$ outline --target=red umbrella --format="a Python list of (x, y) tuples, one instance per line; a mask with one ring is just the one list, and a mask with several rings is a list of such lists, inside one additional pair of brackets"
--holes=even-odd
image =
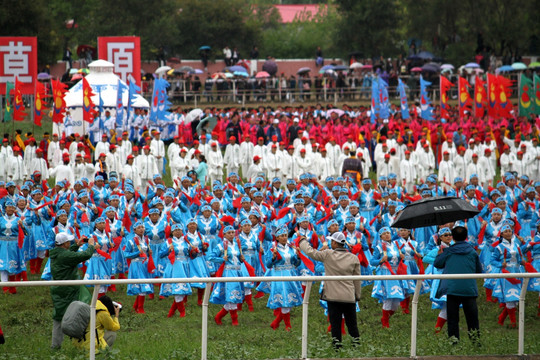
[(415, 67), (411, 69), (411, 72), (421, 72), (423, 71), (422, 68), (418, 67)]
[(270, 77), (270, 74), (267, 72), (265, 71), (261, 71), (257, 73), (255, 77), (258, 78), (265, 78)]

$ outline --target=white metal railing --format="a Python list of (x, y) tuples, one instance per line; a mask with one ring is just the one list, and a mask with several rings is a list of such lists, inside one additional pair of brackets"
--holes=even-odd
[[(502, 273), (500, 274), (445, 274), (411, 275), (329, 276), (297, 276), (275, 277), (247, 277), (225, 278), (172, 278), (92, 280), (39, 281), (11, 282), (2, 282), (3, 286), (27, 287), (40, 286), (48, 287), (53, 286), (127, 284), (186, 283), (204, 283), (211, 284), (221, 282), (252, 282), (299, 281), (307, 283), (302, 308), (302, 334), (301, 359), (307, 359), (308, 324), (308, 311), (309, 299), (313, 281), (328, 281), (359, 280), (363, 281), (376, 280), (415, 280), (501, 278), (523, 278), (522, 287), (519, 302), (518, 340), (518, 356), (524, 356), (524, 331), (525, 297), (530, 278), (540, 278), (540, 273)], [(417, 359), (417, 339), (418, 302), (422, 281), (417, 281), (412, 303), (411, 330), (411, 339), (410, 358)], [(206, 286), (202, 306), (202, 323), (201, 360), (207, 360), (208, 309), (211, 286)], [(99, 288), (94, 287), (91, 306), (90, 328), (95, 328), (96, 316), (95, 310)], [(89, 359), (95, 360), (95, 346), (90, 346)], [(90, 345), (95, 344), (95, 331), (90, 331)]]

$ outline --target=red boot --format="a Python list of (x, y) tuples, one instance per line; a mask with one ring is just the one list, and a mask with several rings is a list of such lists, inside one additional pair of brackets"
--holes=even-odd
[(237, 311), (242, 311), (243, 309), (242, 305), (244, 304), (240, 303), (238, 304), (237, 305)]
[(174, 300), (169, 311), (167, 317), (170, 318), (174, 315), (177, 309), (178, 303), (175, 301)]
[(137, 312), (139, 305), (139, 296), (136, 296), (136, 297), (135, 301), (133, 305), (133, 309), (136, 313)]
[(247, 303), (249, 312), (253, 312), (254, 310), (254, 308), (252, 298), (252, 294), (250, 294), (245, 296), (245, 302)]
[(28, 271), (24, 271), (22, 272), (21, 273), (21, 280), (24, 281), (28, 281), (27, 272)]
[(258, 291), (256, 295), (255, 294), (255, 299), (258, 299), (264, 297), (265, 293), (261, 291)]
[(287, 331), (291, 331), (290, 313), (291, 312), (287, 312), (289, 313), (283, 314), (283, 319), (285, 326), (285, 330)]
[(437, 334), (441, 332), (443, 327), (447, 320), (441, 317), (438, 317), (437, 320), (435, 327), (435, 333)]
[(30, 259), (29, 261), (29, 265), (31, 273), (32, 274), (36, 274), (36, 259)]
[(197, 304), (198, 306), (202, 306), (203, 299), (204, 295), (204, 289), (198, 289), (197, 296), (198, 297)]
[(182, 318), (185, 317), (186, 313), (185, 312), (185, 306), (183, 302), (177, 302), (177, 307), (180, 313), (180, 317)]
[(400, 302), (400, 305), (404, 314), (409, 314), (410, 312), (409, 307), (410, 301), (410, 297), (408, 297), (406, 298)]
[(233, 327), (234, 326), (239, 326), (238, 318), (238, 314), (237, 311), (239, 310), (231, 310), (230, 313)]
[(345, 324), (345, 319), (343, 318), (342, 317), (341, 328), (342, 335), (346, 335)]
[[(17, 292), (16, 287), (9, 287), (9, 293), (12, 294), (17, 294)], [(8, 281), (13, 282), (16, 280), (16, 276), (14, 275), (9, 275), (8, 277)]]
[(498, 318), (498, 324), (502, 326), (504, 325), (504, 322), (506, 318), (508, 315), (508, 309), (505, 307), (501, 313)]
[(517, 327), (516, 318), (516, 312), (517, 308), (515, 306), (514, 308), (508, 309), (508, 316), (510, 320), (509, 328), (515, 328)]
[(124, 273), (120, 273), (119, 275), (118, 273), (118, 279), (127, 279), (126, 275)]
[(277, 330), (279, 327), (280, 322), (283, 320), (283, 315), (280, 309), (277, 310), (280, 310), (273, 321), (270, 326), (272, 329)]
[[(112, 292), (116, 292), (116, 285), (114, 284), (112, 285), (110, 285), (108, 290)], [(115, 277), (113, 276), (111, 276), (111, 279), (115, 279)]]
[(390, 328), (389, 324), (390, 312), (386, 310), (383, 309), (382, 311), (382, 315), (381, 319), (382, 327), (385, 328)]
[(222, 319), (227, 315), (228, 311), (223, 308), (222, 308), (215, 317), (214, 319), (217, 325), (222, 325)]
[(140, 314), (145, 314), (144, 305), (145, 300), (145, 296), (143, 295), (139, 295), (139, 301), (138, 308), (136, 312)]
[(36, 260), (35, 266), (35, 270), (36, 274), (40, 274), (41, 272), (42, 265), (43, 261), (43, 259), (38, 257)]
[(493, 302), (492, 294), (493, 290), (491, 289), (485, 288), (486, 296), (486, 301), (489, 302)]
[(155, 298), (154, 293), (150, 293), (152, 294), (148, 294), (149, 299), (152, 300)]

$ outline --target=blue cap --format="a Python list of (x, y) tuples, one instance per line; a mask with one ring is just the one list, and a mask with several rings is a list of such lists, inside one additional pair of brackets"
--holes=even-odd
[(12, 186), (16, 186), (14, 182), (12, 181), (10, 181), (6, 183), (6, 188)]
[(378, 233), (379, 235), (380, 236), (385, 233), (391, 233), (391, 231), (389, 227), (385, 226), (380, 229)]
[(521, 175), (520, 179), (523, 180), (529, 181), (529, 177), (527, 175), (523, 174), (524, 175)]
[(118, 194), (113, 194), (109, 197), (109, 201), (112, 200), (120, 200), (120, 198)]
[(454, 181), (454, 184), (458, 182), (463, 182), (463, 179), (460, 177), (455, 177), (453, 183)]
[(260, 190), (257, 189), (259, 188), (253, 187), (251, 189), (250, 187), (249, 193), (252, 194)]
[(503, 225), (500, 230), (501, 233), (507, 230), (512, 230), (511, 226), (509, 225)]
[(144, 226), (144, 225), (142, 221), (140, 220), (139, 220), (133, 225), (133, 229), (135, 229), (142, 226), (143, 228)]
[(330, 226), (335, 225), (339, 225), (337, 221), (335, 219), (331, 219), (327, 224), (327, 230)]
[(304, 215), (302, 216), (300, 216), (297, 221), (299, 223), (305, 222), (309, 222), (309, 217)]
[(156, 189), (159, 189), (165, 191), (166, 189), (166, 187), (162, 184), (158, 184), (156, 187)]
[(281, 179), (279, 177), (275, 177), (272, 179), (272, 183), (281, 182)]
[(397, 192), (396, 188), (392, 188), (387, 192), (390, 194), (397, 194)]
[(233, 231), (231, 232), (235, 232), (235, 230), (233, 226), (228, 225), (228, 226), (225, 227), (223, 232), (224, 234)]
[(182, 183), (184, 181), (191, 181), (191, 179), (187, 176), (183, 176), (181, 179)]
[(499, 195), (500, 196), (502, 195), (499, 190), (495, 189), (494, 189), (490, 192), (489, 196), (491, 197), (495, 195)]
[(57, 218), (62, 215), (67, 215), (67, 212), (64, 210), (62, 209), (56, 213), (56, 216)]
[(349, 203), (349, 207), (359, 207), (359, 203), (356, 201), (354, 200)]
[(382, 175), (377, 179), (380, 181), (387, 181), (387, 176), (383, 175)]
[(106, 218), (102, 216), (103, 217), (99, 217), (95, 222), (95, 224), (104, 223), (106, 222)]
[(71, 205), (67, 200), (63, 200), (58, 203), (58, 208), (62, 208), (63, 206), (67, 204)]
[(300, 175), (299, 178), (301, 180), (305, 179), (309, 179), (310, 177), (308, 173), (304, 173)]
[(37, 195), (38, 194), (42, 194), (42, 191), (40, 189), (36, 189), (31, 192), (31, 196)]
[(260, 182), (264, 182), (264, 178), (260, 176), (259, 176), (255, 178), (255, 182), (262, 181)]
[(341, 176), (340, 176), (336, 178), (336, 181), (338, 182), (342, 181), (341, 182), (345, 181), (345, 178)]
[(508, 218), (507, 218), (503, 220), (503, 224), (505, 224), (513, 227), (514, 225), (515, 227), (515, 224), (513, 220)]
[(404, 208), (405, 210), (405, 206), (400, 204), (396, 207), (396, 210), (394, 211), (398, 212), (403, 210)]
[(110, 212), (116, 212), (117, 210), (117, 209), (111, 206), (109, 206), (105, 209), (105, 213)]
[(345, 195), (341, 195), (338, 200), (341, 201), (345, 200), (348, 201), (349, 199), (349, 197)]
[(328, 182), (335, 181), (334, 177), (330, 176), (326, 178), (325, 181), (326, 182)]
[(367, 178), (365, 179), (363, 179), (362, 182), (363, 185), (368, 185), (366, 184), (370, 185), (372, 184), (371, 179)]
[(186, 225), (193, 224), (191, 223), (196, 224), (197, 224), (197, 220), (194, 218), (190, 218), (186, 223)]
[(109, 182), (118, 182), (118, 179), (115, 177), (110, 177), (109, 180)]
[(500, 208), (496, 207), (491, 210), (491, 214), (502, 214), (502, 210)]
[(303, 198), (299, 197), (297, 197), (298, 198), (295, 198), (294, 202), (295, 206), (297, 204), (305, 204), (305, 202)]
[(104, 180), (103, 176), (99, 175), (95, 177), (95, 182), (100, 181), (104, 181)]
[(441, 236), (448, 233), (451, 234), (451, 231), (449, 227), (444, 227), (440, 229), (439, 228), (438, 235)]
[(288, 179), (286, 182), (287, 185), (296, 185), (296, 183), (294, 179)]
[(476, 173), (472, 173), (474, 174), (471, 174), (470, 179), (477, 178), (478, 178), (478, 175)]
[(497, 198), (495, 202), (497, 204), (499, 204), (501, 202), (506, 202), (506, 199), (502, 196), (498, 198)]
[(345, 222), (346, 224), (351, 223), (356, 223), (356, 221), (354, 217), (350, 216), (348, 217), (347, 217)]
[(8, 206), (15, 207), (16, 205), (14, 201), (9, 199), (5, 202), (5, 206), (8, 207)]
[[(476, 189), (474, 185), (467, 185), (465, 189), (467, 191), (474, 190)], [(472, 176), (471, 177), (472, 179)]]
[(173, 192), (169, 191), (167, 191), (164, 195), (164, 197), (169, 197), (174, 198), (175, 196)]
[(153, 180), (155, 180), (162, 177), (161, 176), (159, 173), (153, 175)]
[(238, 177), (238, 174), (236, 172), (232, 172), (229, 174), (229, 178), (234, 177)]
[(535, 188), (540, 186), (540, 181), (536, 181), (534, 184), (534, 186)]
[[(253, 187), (253, 184), (249, 182), (248, 182), (244, 184), (244, 189)], [(293, 181), (294, 183), (294, 180)]]
[(252, 195), (255, 197), (263, 197), (263, 193), (261, 191), (257, 191)]
[(203, 205), (201, 208), (201, 212), (210, 211), (212, 211), (211, 207), (208, 205)]
[(526, 193), (535, 193), (536, 191), (534, 187), (530, 186), (526, 189)]
[(176, 223), (171, 226), (171, 231), (179, 230), (183, 230), (182, 225), (180, 223)]
[(389, 175), (388, 173), (388, 178), (389, 180), (396, 179), (397, 179), (397, 175), (394, 173), (390, 173)]
[(279, 229), (278, 229), (275, 234), (275, 236), (288, 235), (288, 231), (287, 227), (283, 227)]
[(252, 225), (250, 220), (246, 219), (245, 219), (241, 222), (241, 226), (250, 225)]
[(134, 188), (130, 186), (126, 186), (124, 190), (125, 192), (134, 193), (135, 193), (135, 192)]
[(215, 191), (222, 190), (222, 189), (221, 185), (217, 184), (214, 184), (213, 187), (213, 191)]
[(332, 192), (337, 191), (341, 191), (341, 187), (338, 185), (336, 185), (332, 187)]
[(391, 200), (388, 201), (388, 206), (394, 206), (394, 207), (398, 205), (399, 204), (395, 201)]
[(423, 196), (431, 196), (432, 194), (431, 190), (426, 190), (428, 189), (424, 190), (423, 190), (421, 194)]

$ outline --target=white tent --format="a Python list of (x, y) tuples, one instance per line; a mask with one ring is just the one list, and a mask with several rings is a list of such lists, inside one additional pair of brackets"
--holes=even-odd
[[(118, 84), (119, 80), (127, 89), (127, 85), (118, 76), (113, 73), (114, 64), (104, 60), (96, 60), (88, 65), (90, 71), (86, 78), (94, 93), (92, 100), (95, 106), (99, 106), (99, 99), (100, 93), (104, 108), (108, 108), (114, 116), (115, 115), (117, 98)], [(82, 104), (83, 100), (82, 84), (82, 80), (76, 84), (66, 93), (65, 98), (66, 106), (70, 112), (73, 120), (73, 131), (86, 134), (89, 126), (83, 122)], [(133, 108), (149, 108), (149, 102), (140, 95), (136, 93)], [(128, 103), (128, 91), (124, 91), (122, 95), (122, 102), (125, 107)], [(53, 132), (62, 132), (61, 128), (55, 130), (53, 125)]]

